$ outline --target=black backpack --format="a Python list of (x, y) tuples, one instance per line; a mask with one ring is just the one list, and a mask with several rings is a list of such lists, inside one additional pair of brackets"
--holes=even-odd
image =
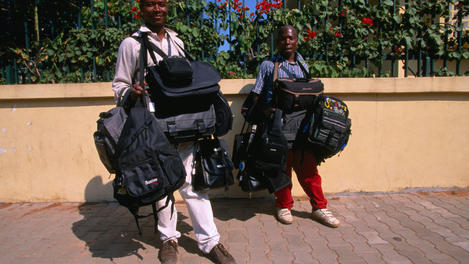
[[(181, 48), (189, 59), (189, 64), (192, 69), (191, 78), (191, 82), (176, 83), (173, 81), (169, 81), (167, 76), (172, 69), (181, 68), (184, 67), (168, 67), (168, 62), (173, 60), (175, 65), (183, 66), (181, 58), (177, 59), (169, 57), (149, 41), (146, 35), (142, 33), (142, 36), (138, 39), (141, 43), (141, 50), (150, 50), (150, 55), (156, 66), (147, 67), (148, 73), (145, 78), (149, 85), (150, 99), (156, 104), (155, 115), (161, 128), (171, 142), (177, 143), (195, 140), (213, 135), (220, 136), (225, 135), (231, 128), (233, 120), (232, 114), (228, 104), (221, 91), (218, 83), (221, 79), (219, 73), (208, 63), (193, 60), (191, 55)], [(153, 52), (157, 52), (163, 59), (158, 65)], [(145, 57), (144, 62), (146, 62), (146, 51), (142, 55)], [(180, 73), (176, 72), (173, 74), (177, 75)]]
[(313, 151), (317, 161), (319, 164), (326, 159), (335, 155), (344, 149), (348, 142), (351, 131), (351, 120), (349, 117), (349, 110), (345, 102), (335, 97), (324, 95), (319, 95), (314, 104), (311, 110), (307, 113), (302, 126), (301, 131), (303, 139)]
[[(116, 148), (117, 168), (116, 176), (113, 182), (114, 198), (122, 205), (128, 208), (135, 218), (140, 235), (141, 231), (139, 224), (139, 218), (145, 217), (153, 215), (155, 219), (155, 232), (157, 228), (157, 212), (167, 206), (171, 201), (172, 211), (174, 208), (174, 199), (173, 192), (180, 188), (185, 181), (186, 175), (185, 169), (182, 161), (176, 149), (172, 146), (159, 126), (154, 115), (149, 112), (143, 100), (138, 100), (134, 107), (130, 108), (127, 120), (124, 126)], [(138, 215), (139, 207), (152, 204), (153, 212), (147, 215)], [(156, 208), (156, 202), (167, 197), (166, 205), (157, 211)]]

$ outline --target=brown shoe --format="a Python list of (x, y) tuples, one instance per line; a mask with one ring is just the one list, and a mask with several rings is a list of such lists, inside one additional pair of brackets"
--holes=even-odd
[(221, 243), (219, 243), (209, 252), (211, 253), (207, 254), (208, 258), (212, 260), (214, 263), (221, 264), (236, 264), (236, 263), (233, 257), (225, 248)]
[(167, 242), (163, 243), (163, 244), (159, 251), (158, 256), (158, 257), (162, 264), (175, 264), (177, 263), (178, 245), (176, 241), (172, 240), (168, 240)]

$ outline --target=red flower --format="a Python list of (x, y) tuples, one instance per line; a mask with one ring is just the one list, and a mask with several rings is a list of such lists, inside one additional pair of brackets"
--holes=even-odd
[(335, 37), (342, 37), (342, 33), (340, 33), (337, 29), (334, 34)]
[(256, 4), (256, 9), (259, 10), (259, 14), (269, 13), (273, 8), (277, 9), (281, 7), (283, 3), (282, 0), (274, 0), (271, 4), (268, 0), (264, 0)]
[(366, 41), (368, 41), (369, 37), (367, 36), (365, 36), (364, 39)]
[(235, 76), (235, 72), (231, 71), (230, 70), (229, 74), (231, 78), (234, 74)]
[(362, 20), (362, 24), (367, 24), (368, 26), (372, 26), (373, 24), (373, 19), (371, 18), (364, 17)]
[(340, 16), (344, 17), (346, 15), (344, 14), (346, 13), (342, 12), (341, 11)]
[(330, 30), (332, 31), (333, 29), (332, 25), (329, 29)]
[(309, 41), (310, 39), (314, 39), (316, 36), (317, 35), (316, 32), (309, 29), (307, 29), (308, 37), (307, 35), (304, 39), (305, 41)]

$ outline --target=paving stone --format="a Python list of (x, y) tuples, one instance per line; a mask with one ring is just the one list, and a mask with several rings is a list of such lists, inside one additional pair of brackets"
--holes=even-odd
[[(215, 219), (223, 243), (239, 263), (299, 263), (446, 263), (469, 263), (469, 191), (446, 191), (448, 192), (361, 194), (328, 197), (330, 210), (341, 220), (342, 225), (335, 229), (324, 226), (312, 220), (309, 201), (303, 198), (296, 198), (293, 210), (294, 221), (293, 225), (282, 225), (274, 218), (273, 199), (216, 199), (212, 201)], [(143, 235), (139, 236), (133, 218), (127, 210), (116, 203), (83, 204), (79, 203), (28, 203), (0, 204), (0, 263), (18, 264), (29, 263), (41, 264), (59, 263), (158, 263), (157, 256), (160, 247), (159, 234), (153, 233), (153, 218), (141, 219)], [(179, 240), (180, 250), (180, 263), (212, 263), (198, 249), (188, 212), (184, 203), (177, 203), (178, 219), (178, 230), (183, 234)], [(144, 207), (142, 212), (150, 212), (151, 208)]]

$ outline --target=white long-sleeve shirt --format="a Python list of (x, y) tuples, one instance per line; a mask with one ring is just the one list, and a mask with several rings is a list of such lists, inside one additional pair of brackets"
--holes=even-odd
[[(121, 43), (118, 51), (115, 75), (112, 84), (112, 89), (114, 92), (114, 99), (116, 103), (120, 101), (122, 97), (132, 84), (138, 82), (139, 70), (139, 60), (140, 44), (134, 37), (140, 36), (140, 32), (148, 32), (148, 40), (162, 50), (165, 54), (174, 56), (175, 55), (184, 56), (184, 53), (180, 47), (185, 48), (182, 40), (177, 37), (177, 33), (165, 27), (165, 36), (161, 41), (158, 37), (156, 33), (152, 32), (149, 28), (144, 25), (142, 25), (138, 31), (132, 34), (132, 37), (126, 37)], [(148, 53), (147, 58), (147, 65), (150, 66), (154, 65), (150, 55)], [(163, 58), (156, 53), (154, 53), (158, 63)]]

